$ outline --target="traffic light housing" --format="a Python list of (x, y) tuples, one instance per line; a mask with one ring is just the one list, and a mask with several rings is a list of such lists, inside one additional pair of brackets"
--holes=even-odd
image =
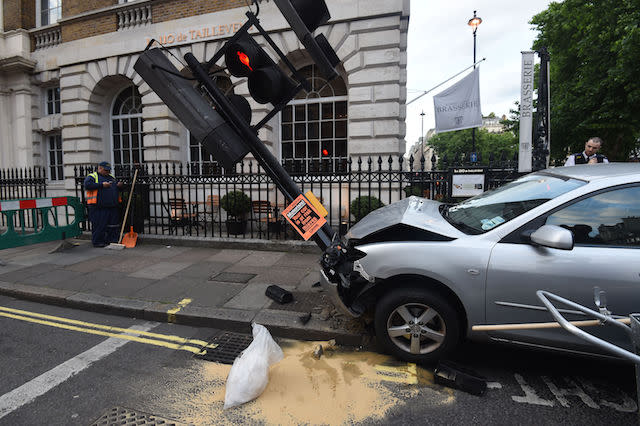
[[(192, 84), (189, 80), (181, 76), (179, 72), (160, 49), (154, 48), (144, 51), (134, 65), (136, 71), (155, 92), (191, 133), (194, 138), (227, 169), (233, 168), (249, 151), (247, 145), (225, 118), (221, 116)], [(246, 99), (235, 94), (228, 98), (241, 112), (243, 118), (249, 122), (251, 112)], [(247, 107), (249, 115), (247, 120)]]
[(325, 24), (330, 18), (330, 14), (326, 5), (325, 0), (274, 0), (276, 5), (308, 52), (325, 78), (329, 81), (339, 76), (335, 68), (340, 61), (336, 53), (324, 35), (320, 34), (314, 38), (312, 34), (319, 26)]
[(249, 34), (245, 32), (225, 46), (225, 63), (230, 74), (237, 77), (247, 77), (247, 82), (250, 95), (259, 103), (263, 104), (270, 103), (275, 106), (292, 97), (297, 86), (280, 68)]

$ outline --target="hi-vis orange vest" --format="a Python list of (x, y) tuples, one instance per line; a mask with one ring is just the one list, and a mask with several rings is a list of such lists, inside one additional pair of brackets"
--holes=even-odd
[[(96, 189), (94, 190), (85, 190), (85, 197), (87, 205), (90, 205), (97, 204), (97, 200), (98, 190)], [(97, 184), (98, 182), (98, 172), (94, 172), (88, 175), (88, 176), (92, 177), (95, 181)], [(118, 198), (118, 202), (122, 202), (122, 199), (119, 193)]]

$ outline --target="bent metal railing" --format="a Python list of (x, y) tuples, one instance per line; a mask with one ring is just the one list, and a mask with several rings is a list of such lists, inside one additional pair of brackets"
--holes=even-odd
[(0, 201), (0, 214), (3, 218), (4, 226), (0, 233), (0, 249), (22, 246), (49, 241), (62, 240), (80, 235), (82, 231), (79, 224), (85, 219), (84, 207), (77, 197), (55, 197), (53, 198), (46, 198), (7, 200)]

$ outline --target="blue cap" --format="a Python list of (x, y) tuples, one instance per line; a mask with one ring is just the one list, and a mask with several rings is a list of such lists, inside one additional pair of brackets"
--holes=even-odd
[(102, 167), (106, 170), (109, 171), (111, 170), (111, 166), (109, 162), (103, 161), (98, 164), (98, 166)]

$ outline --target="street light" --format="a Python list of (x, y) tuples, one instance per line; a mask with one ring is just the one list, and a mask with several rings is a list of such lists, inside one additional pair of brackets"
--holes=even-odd
[(420, 115), (421, 115), (421, 122), (422, 120), (421, 127), (421, 138), (420, 136), (421, 144), (421, 157), (424, 157), (424, 118), (425, 114), (423, 110)]
[[(473, 32), (473, 67), (475, 70), (476, 56), (476, 33), (478, 26), (482, 23), (482, 19), (476, 15), (476, 11), (474, 9), (474, 14), (472, 18), (468, 21), (468, 25), (472, 28)], [(472, 130), (472, 153), (475, 153), (475, 126)]]

